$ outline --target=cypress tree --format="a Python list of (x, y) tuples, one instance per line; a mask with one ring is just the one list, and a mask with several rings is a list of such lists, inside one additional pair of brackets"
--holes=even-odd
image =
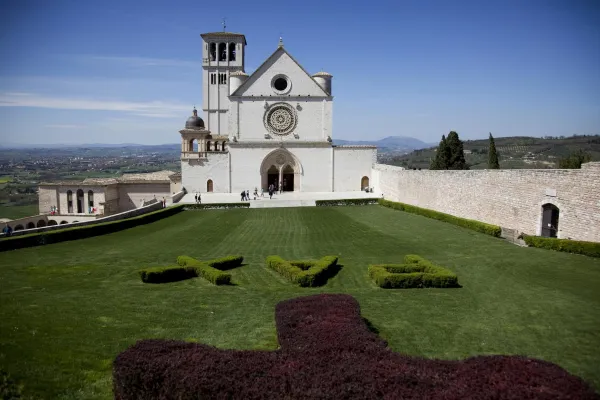
[(448, 163), (449, 155), (447, 143), (445, 135), (443, 135), (439, 145), (436, 152), (435, 158), (430, 165), (430, 169), (435, 170), (448, 169)]
[(494, 138), (490, 132), (489, 137), (488, 166), (489, 169), (499, 169), (499, 164), (498, 155), (496, 150)]
[(447, 165), (447, 169), (457, 170), (461, 170), (468, 169), (464, 155), (463, 142), (460, 140), (458, 135), (455, 131), (451, 131), (446, 139), (446, 143), (448, 150), (449, 157)]

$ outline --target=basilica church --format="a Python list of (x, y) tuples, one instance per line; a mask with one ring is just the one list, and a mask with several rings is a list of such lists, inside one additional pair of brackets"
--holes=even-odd
[(281, 38), (274, 52), (250, 75), (245, 72), (246, 39), (243, 34), (224, 32), (202, 33), (202, 119), (195, 108), (181, 131), (181, 185), (189, 192), (209, 192), (232, 193), (259, 188), (266, 190), (270, 185), (283, 187), (283, 191), (324, 192), (359, 191), (369, 187), (372, 166), (376, 161), (376, 146), (337, 146), (333, 144), (332, 119), (333, 106), (332, 75), (323, 71), (311, 75), (286, 49)]

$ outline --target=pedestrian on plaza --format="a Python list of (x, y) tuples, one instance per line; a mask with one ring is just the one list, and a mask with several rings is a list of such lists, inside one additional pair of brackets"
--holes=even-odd
[(198, 194), (195, 194), (195, 203), (198, 203)]
[(198, 196), (197, 200), (198, 204), (201, 204), (201, 194), (199, 193), (198, 192)]
[(245, 193), (247, 192), (243, 191), (241, 193), (241, 201), (244, 201), (245, 199)]

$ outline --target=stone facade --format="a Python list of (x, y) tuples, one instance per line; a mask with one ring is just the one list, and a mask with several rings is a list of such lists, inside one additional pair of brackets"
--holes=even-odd
[[(229, 40), (239, 51), (229, 64), (229, 53), (222, 62), (207, 61), (204, 65), (203, 99), (210, 105), (203, 104), (207, 125), (194, 113), (180, 132), (182, 140), (182, 187), (191, 192), (212, 192), (235, 193), (256, 188), (267, 190), (271, 183), (282, 184), (285, 191), (324, 192), (361, 190), (362, 183), (369, 182), (373, 164), (376, 160), (376, 146), (346, 148), (332, 145), (332, 121), (333, 99), (331, 91), (331, 74), (320, 72), (312, 76), (286, 51), (281, 40), (278, 47), (252, 75), (245, 75), (243, 59), (245, 40), (244, 35), (211, 33), (202, 35), (204, 55), (215, 40)], [(229, 74), (227, 83), (211, 77), (212, 72)], [(213, 112), (228, 116), (228, 128), (224, 129), (220, 117), (214, 119)], [(224, 87), (228, 87), (228, 96), (223, 95)], [(215, 149), (214, 142), (221, 144)]]
[(516, 230), (531, 235), (540, 235), (542, 228), (542, 205), (553, 204), (559, 209), (558, 238), (600, 242), (600, 162), (584, 164), (581, 169), (559, 170), (483, 170), (453, 171), (405, 170), (399, 167), (377, 164), (373, 168), (373, 184), (378, 191), (382, 192), (385, 198), (462, 217), (489, 223)]

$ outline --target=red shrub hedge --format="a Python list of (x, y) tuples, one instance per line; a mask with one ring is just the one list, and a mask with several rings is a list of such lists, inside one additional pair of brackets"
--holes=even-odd
[(249, 351), (221, 350), (207, 345), (166, 340), (143, 340), (118, 355), (113, 364), (114, 399), (284, 399), (326, 398), (331, 399), (473, 399), (600, 399), (586, 383), (554, 364), (529, 358), (512, 356), (482, 356), (460, 361), (429, 360), (409, 357), (390, 351), (383, 340), (370, 331), (360, 315), (359, 305), (350, 295), (321, 295), (294, 299), (279, 303), (276, 308), (276, 321), (281, 348), (276, 351)]

